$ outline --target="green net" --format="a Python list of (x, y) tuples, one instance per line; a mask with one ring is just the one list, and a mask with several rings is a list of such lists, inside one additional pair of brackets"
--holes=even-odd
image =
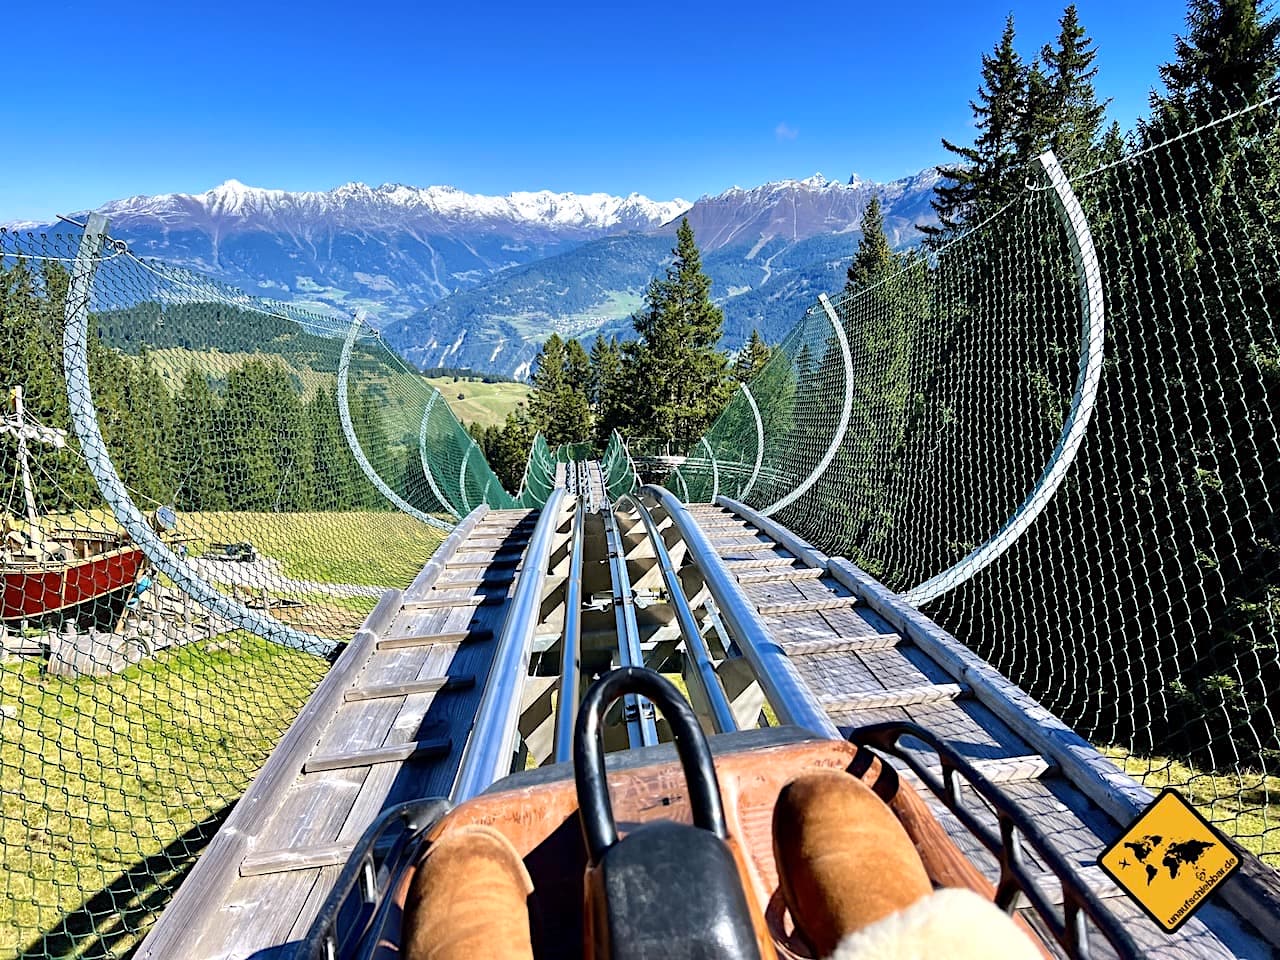
[(620, 434), (615, 430), (611, 434), (600, 460), (601, 475), (608, 498), (611, 502), (626, 494), (635, 492), (640, 486), (639, 476), (626, 444)]
[(747, 502), (832, 553), (846, 555), (917, 605), (1051, 708), (1151, 788), (1176, 784), (1250, 849), (1280, 864), (1280, 739), (1280, 436), (1280, 203), (1280, 115), (1274, 99), (1213, 121), (1144, 129), (1118, 158), (1054, 178), (1053, 163), (1034, 163), (1020, 198), (931, 256), (912, 252), (869, 287), (814, 304), (666, 482), (676, 492), (702, 502), (721, 495)]
[(347, 640), (386, 589), (406, 587), (456, 520), (483, 502), (498, 508), (541, 503), (550, 487), (531, 478), (517, 500), (502, 489), (482, 454), (438, 392), (395, 354), (366, 322), (256, 299), (185, 270), (138, 259), (117, 242), (82, 251), (80, 231), (43, 235), (0, 231), (0, 387), (6, 400), (0, 427), (2, 618), (0, 800), (0, 955), (122, 957), (139, 939), (325, 672), (336, 643)]
[(594, 454), (594, 446), (589, 443), (574, 443), (562, 444), (556, 448), (555, 457), (558, 463), (575, 463), (592, 459)]

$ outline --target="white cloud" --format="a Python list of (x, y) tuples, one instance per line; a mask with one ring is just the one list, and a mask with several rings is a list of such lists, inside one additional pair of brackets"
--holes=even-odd
[(780, 141), (787, 140), (795, 140), (798, 136), (799, 130), (792, 127), (785, 122), (780, 122), (775, 129), (776, 138)]

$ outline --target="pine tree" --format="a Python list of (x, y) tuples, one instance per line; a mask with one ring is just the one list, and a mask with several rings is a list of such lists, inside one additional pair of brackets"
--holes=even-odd
[(574, 338), (566, 342), (565, 357), (565, 382), (570, 388), (587, 393), (590, 379), (590, 360), (580, 341)]
[(535, 359), (531, 378), (532, 386), (530, 401), (530, 413), (535, 425), (545, 434), (556, 415), (556, 406), (565, 387), (565, 343), (554, 331), (541, 347)]
[(734, 378), (741, 383), (748, 383), (763, 369), (771, 355), (771, 351), (760, 336), (757, 330), (753, 328), (748, 341), (739, 352), (734, 365)]
[(959, 146), (943, 138), (943, 147), (961, 159), (958, 163), (936, 168), (943, 180), (936, 188), (932, 205), (940, 220), (939, 226), (927, 225), (919, 227), (933, 245), (938, 245), (960, 230), (962, 225), (993, 212), (1005, 203), (1018, 185), (1016, 176), (1021, 155), (1019, 144), (1027, 97), (1027, 70), (1014, 46), (1015, 33), (1014, 18), (1009, 15), (1001, 39), (992, 52), (982, 56), (982, 83), (978, 91), (978, 100), (970, 102), (979, 134), (971, 147)]
[(1264, 99), (1277, 91), (1277, 71), (1280, 61), (1277, 43), (1280, 33), (1280, 19), (1266, 17), (1267, 8), (1257, 0), (1191, 0), (1187, 17), (1188, 33), (1175, 39), (1176, 60), (1160, 67), (1160, 75), (1168, 92), (1166, 97), (1153, 97), (1157, 123), (1199, 123)]
[(590, 434), (590, 411), (587, 393), (590, 369), (589, 359), (578, 341), (574, 338), (566, 343), (554, 332), (544, 344), (535, 360), (530, 408), (533, 423), (552, 446), (585, 441)]
[(846, 293), (853, 293), (867, 288), (885, 277), (896, 268), (896, 258), (884, 231), (884, 221), (878, 196), (872, 196), (861, 222), (862, 235), (852, 263), (847, 272)]
[(687, 443), (697, 439), (723, 407), (729, 396), (726, 357), (716, 349), (723, 327), (723, 312), (710, 301), (710, 279), (702, 270), (700, 253), (687, 217), (678, 228), (673, 262), (663, 277), (652, 280), (647, 291), (645, 308), (632, 317), (640, 340), (624, 346), (625, 381), (633, 393), (632, 426), (637, 433)]
[(1045, 112), (1049, 119), (1048, 142), (1028, 154), (1029, 158), (1051, 147), (1061, 161), (1074, 161), (1077, 169), (1084, 169), (1091, 152), (1100, 139), (1107, 104), (1097, 102), (1093, 83), (1098, 71), (1094, 64), (1096, 49), (1080, 23), (1076, 6), (1072, 4), (1066, 7), (1059, 22), (1060, 30), (1056, 47), (1047, 45), (1041, 51), (1047, 85), (1047, 102)]

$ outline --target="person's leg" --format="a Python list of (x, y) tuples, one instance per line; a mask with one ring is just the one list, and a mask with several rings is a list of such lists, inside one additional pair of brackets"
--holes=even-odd
[(491, 827), (474, 825), (450, 831), (433, 844), (413, 876), (404, 906), (402, 946), (406, 960), (472, 960), (483, 957), (498, 960), (532, 960), (533, 954), (527, 899), (533, 890), (532, 881), (517, 851), (499, 831)]
[(774, 851), (782, 893), (796, 926), (823, 958), (833, 952), (842, 937), (903, 909), (932, 893), (932, 885), (911, 840), (888, 806), (862, 781), (842, 771), (825, 771), (802, 776), (783, 788), (775, 807), (773, 822)]

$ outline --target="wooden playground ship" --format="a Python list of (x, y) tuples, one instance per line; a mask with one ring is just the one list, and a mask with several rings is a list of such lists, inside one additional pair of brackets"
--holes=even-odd
[(41, 442), (58, 448), (65, 444), (64, 432), (36, 424), (24, 411), (22, 387), (15, 387), (10, 395), (10, 410), (0, 421), (0, 433), (14, 436), (17, 446), (17, 477), (23, 492), (26, 522), (21, 526), (6, 516), (0, 521), (0, 621), (8, 628), (55, 626), (71, 622), (110, 630), (122, 613), (146, 560), (143, 551), (122, 532), (48, 525), (37, 513), (27, 441)]
[[(846, 560), (824, 556), (788, 530), (731, 499), (689, 508), (661, 486), (610, 499), (597, 464), (570, 464), (541, 511), (475, 511), (463, 520), (407, 590), (387, 593), (334, 665), (138, 950), (138, 958), (382, 958), (402, 956), (404, 898), (425, 855), (450, 834), (479, 823), (494, 828), (513, 846), (532, 880), (536, 957), (815, 956), (785, 911), (769, 828), (783, 786), (808, 771), (843, 770), (872, 786), (909, 834), (933, 885), (969, 888), (1010, 913), (1044, 956), (1271, 957), (1280, 945), (1280, 892), (1274, 871), (1240, 849), (1241, 868), (1173, 935), (1162, 931), (1095, 863), (1149, 802), (1150, 794), (983, 660)], [(637, 900), (613, 891), (601, 865), (609, 848), (631, 851), (654, 894)], [(698, 931), (733, 930), (741, 948), (715, 953)], [(644, 666), (685, 677), (690, 706)], [(648, 832), (659, 822), (695, 824), (673, 839)], [(718, 913), (727, 897), (746, 906), (728, 918)], [(695, 851), (722, 846), (705, 864)], [(617, 678), (610, 684), (590, 686), (592, 675)]]

